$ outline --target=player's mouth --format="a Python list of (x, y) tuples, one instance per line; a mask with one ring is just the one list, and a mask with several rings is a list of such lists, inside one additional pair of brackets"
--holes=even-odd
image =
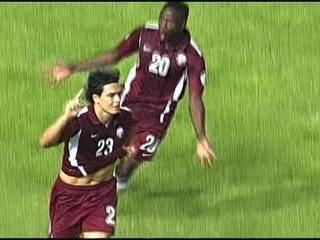
[(165, 34), (160, 32), (160, 40), (163, 41), (164, 41), (165, 37)]
[(160, 29), (159, 33), (160, 37), (160, 40), (163, 41), (166, 37), (166, 35), (165, 30), (161, 29)]

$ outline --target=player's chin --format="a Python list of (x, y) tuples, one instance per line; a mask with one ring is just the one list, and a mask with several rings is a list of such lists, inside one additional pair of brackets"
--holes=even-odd
[(161, 33), (160, 34), (160, 40), (163, 41), (165, 40), (165, 34)]
[(115, 114), (119, 113), (120, 111), (120, 107), (115, 107), (112, 109), (112, 113)]

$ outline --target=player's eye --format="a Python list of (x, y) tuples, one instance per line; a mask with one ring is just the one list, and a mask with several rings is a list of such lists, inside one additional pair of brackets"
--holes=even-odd
[(117, 92), (118, 93), (111, 93), (107, 94), (107, 97), (113, 98), (114, 97), (117, 95), (119, 96), (121, 94)]

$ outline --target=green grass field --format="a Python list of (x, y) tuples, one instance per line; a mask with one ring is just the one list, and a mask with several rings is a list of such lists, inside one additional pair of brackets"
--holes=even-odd
[[(320, 153), (320, 67), (320, 3), (190, 3), (189, 29), (205, 55), (208, 72), (205, 100), (207, 112), (207, 130), (214, 143), (219, 159), (213, 169), (201, 169), (195, 156), (195, 138), (187, 108), (188, 98), (187, 94), (181, 103), (167, 137), (153, 162), (145, 165), (135, 176), (130, 189), (119, 196), (116, 237), (320, 237), (320, 231), (320, 163), (319, 159)], [(61, 158), (61, 147), (48, 150), (41, 149), (37, 141), (43, 130), (62, 113), (66, 101), (72, 97), (85, 82), (86, 73), (77, 74), (62, 86), (53, 87), (40, 75), (40, 70), (57, 62), (67, 62), (92, 57), (102, 50), (111, 48), (136, 26), (157, 18), (163, 3), (0, 3), (0, 73), (1, 79), (0, 188), (0, 237), (46, 237), (48, 217), (48, 197), (60, 166)], [(118, 64), (124, 80), (136, 57), (134, 56)]]

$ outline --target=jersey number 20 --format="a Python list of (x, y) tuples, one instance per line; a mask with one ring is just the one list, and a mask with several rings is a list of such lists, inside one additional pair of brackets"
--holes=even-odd
[(153, 53), (151, 62), (149, 66), (149, 72), (159, 75), (162, 77), (166, 77), (168, 73), (168, 71), (170, 67), (170, 59), (166, 56), (160, 57), (162, 56), (157, 53)]

